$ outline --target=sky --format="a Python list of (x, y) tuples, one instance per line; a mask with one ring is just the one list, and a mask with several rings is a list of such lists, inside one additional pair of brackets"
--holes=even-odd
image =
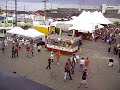
[[(49, 9), (53, 8), (51, 9), (62, 8), (76, 8), (85, 7), (85, 5), (88, 9), (90, 7), (94, 7), (96, 8), (101, 5), (103, 4), (112, 5), (120, 5), (120, 0), (48, 0), (47, 5), (47, 7), (45, 8)], [(45, 0), (17, 0), (18, 2), (17, 1), (18, 6), (17, 9), (20, 10), (31, 11), (40, 10), (44, 10), (44, 4), (45, 3), (41, 2)], [(7, 2), (8, 9), (14, 10), (14, 0), (7, 0)], [(0, 5), (2, 9), (5, 9), (6, 1), (6, 0), (0, 0)]]

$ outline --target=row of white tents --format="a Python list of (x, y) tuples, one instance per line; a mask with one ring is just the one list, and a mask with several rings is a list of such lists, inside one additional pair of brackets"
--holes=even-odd
[(38, 38), (42, 38), (43, 41), (45, 41), (45, 34), (38, 31), (34, 29), (30, 28), (26, 30), (25, 30), (20, 27), (16, 27), (12, 28), (12, 29), (7, 31), (7, 33), (12, 34), (16, 34), (22, 36), (33, 38), (33, 39)]
[[(112, 24), (112, 22), (108, 20), (108, 19), (104, 17), (102, 13), (97, 11), (93, 12), (91, 12), (87, 11), (89, 12), (83, 11), (78, 17), (74, 16), (73, 15), (72, 20), (68, 21), (57, 21), (52, 23), (51, 26), (56, 26), (57, 28), (61, 28), (60, 27), (64, 30), (66, 31), (71, 30), (78, 30), (80, 32), (89, 32), (87, 31), (92, 32), (96, 29), (103, 28), (104, 27), (100, 24), (107, 24), (105, 25), (110, 24)], [(96, 27), (97, 25), (97, 28)]]

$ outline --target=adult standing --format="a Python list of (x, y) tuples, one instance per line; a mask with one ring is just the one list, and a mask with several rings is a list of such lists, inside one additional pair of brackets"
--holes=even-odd
[(34, 52), (34, 48), (32, 44), (31, 49), (31, 53), (33, 58)]
[(61, 56), (60, 50), (58, 50), (56, 54), (57, 64), (60, 65), (59, 60), (60, 60), (60, 56)]
[(4, 41), (5, 47), (9, 46), (8, 45), (8, 42), (6, 38)]
[(31, 58), (30, 57), (29, 55), (30, 51), (30, 46), (28, 45), (26, 45), (27, 57)]
[(108, 52), (111, 52), (111, 45), (109, 45), (108, 48)]
[(68, 67), (67, 72), (70, 78), (71, 81), (72, 79), (71, 74), (71, 70), (72, 66), (71, 68), (71, 62), (69, 58), (68, 60), (67, 64), (68, 62)]
[(53, 51), (51, 51), (51, 55), (50, 58), (51, 56), (51, 61), (54, 62), (54, 55)]
[(15, 48), (15, 56), (19, 57), (18, 56), (18, 45), (16, 45)]
[(12, 58), (16, 57), (15, 56), (15, 46), (12, 46)]
[(76, 62), (78, 63), (80, 59), (80, 58), (79, 54), (76, 54)]
[(90, 64), (90, 61), (88, 57), (87, 57), (85, 61), (85, 68), (87, 69)]
[(84, 71), (85, 61), (83, 56), (82, 59), (80, 61), (80, 71)]
[(41, 45), (38, 45), (37, 48), (38, 50), (38, 54), (41, 50)]
[(68, 61), (65, 65), (64, 70), (64, 81), (68, 80), (67, 79), (67, 75), (68, 69)]
[(48, 69), (48, 68), (51, 69), (51, 60), (52, 59), (48, 58), (48, 66), (45, 68)]
[(75, 64), (76, 63), (74, 59), (73, 59), (71, 63), (71, 71), (73, 75), (75, 71), (74, 72)]
[(3, 41), (1, 46), (2, 50), (3, 55), (5, 52), (5, 45)]
[(82, 80), (80, 84), (80, 85), (79, 89), (83, 83), (84, 85), (84, 87), (87, 88), (86, 84), (86, 80), (88, 76), (87, 69), (85, 69), (82, 75)]

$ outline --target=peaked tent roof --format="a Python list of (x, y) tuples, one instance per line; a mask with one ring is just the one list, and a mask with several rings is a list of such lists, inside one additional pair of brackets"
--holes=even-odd
[(6, 32), (8, 33), (21, 35), (24, 35), (24, 29), (23, 29), (20, 27), (15, 27), (10, 30)]
[(8, 33), (20, 35), (33, 38), (39, 37), (43, 39), (44, 42), (45, 40), (45, 34), (42, 33), (37, 31), (37, 30), (31, 28), (26, 30), (25, 30), (20, 27), (14, 27), (14, 28), (6, 32)]
[[(69, 30), (78, 30), (80, 32), (88, 32), (92, 33), (95, 29), (102, 28), (103, 28), (103, 26), (98, 24), (89, 24), (83, 25), (85, 24), (81, 25), (77, 25), (69, 28)], [(94, 27), (99, 26), (96, 28)]]

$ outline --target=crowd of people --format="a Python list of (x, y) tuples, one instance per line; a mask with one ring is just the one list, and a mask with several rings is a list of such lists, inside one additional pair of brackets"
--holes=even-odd
[[(68, 58), (68, 60), (65, 64), (64, 69), (64, 81), (66, 82), (68, 79), (73, 80), (72, 76), (75, 72), (76, 71), (75, 68), (77, 64), (79, 64), (80, 70), (79, 70), (82, 74), (81, 79), (82, 77), (82, 80), (80, 84), (80, 87), (83, 83), (86, 89), (86, 86), (87, 88), (86, 81), (88, 74), (88, 68), (90, 64), (90, 60), (87, 56), (86, 58), (84, 57), (80, 57), (80, 53), (76, 53), (74, 54), (73, 54), (71, 58)], [(93, 40), (95, 40), (97, 42), (98, 39), (100, 39), (107, 43), (108, 43), (108, 52), (111, 52), (112, 47), (113, 48), (113, 52), (114, 54), (119, 56), (120, 59), (120, 29), (116, 26), (108, 26), (103, 29), (99, 30), (98, 30), (93, 33)], [(14, 37), (12, 40), (11, 55), (12, 58), (19, 57), (19, 51), (23, 48), (25, 48), (26, 52), (26, 56), (29, 58), (34, 56), (34, 50), (36, 46), (37, 48), (38, 53), (41, 52), (42, 45), (38, 42), (42, 41), (40, 40), (35, 41), (31, 39), (19, 38)], [(46, 68), (47, 69), (51, 69), (51, 64), (56, 62), (59, 66), (60, 64), (61, 53), (59, 49), (55, 54), (52, 50), (48, 59), (48, 64)], [(8, 45), (8, 41), (7, 40), (8, 38), (3, 41), (2, 41), (1, 45), (1, 49), (3, 54), (5, 53), (5, 49)], [(109, 60), (109, 65), (113, 66), (113, 60)], [(81, 50), (80, 46), (79, 49)], [(80, 41), (81, 43), (81, 40)]]
[[(71, 80), (73, 80), (72, 76), (75, 72), (76, 71), (75, 68), (78, 63), (80, 68), (79, 72), (82, 72), (82, 80), (80, 84), (80, 87), (83, 83), (86, 89), (87, 88), (86, 81), (88, 75), (87, 71), (90, 64), (90, 61), (88, 57), (85, 59), (84, 57), (80, 58), (80, 54), (78, 53), (74, 53), (76, 54), (73, 54), (71, 58), (68, 58), (68, 60), (65, 64), (64, 69), (64, 80), (65, 82), (70, 79)], [(59, 60), (61, 56), (61, 52), (58, 50), (55, 54), (52, 50), (50, 56), (48, 59), (48, 64), (46, 68), (47, 69), (51, 69), (51, 65), (56, 62), (59, 66), (60, 65)]]
[(93, 35), (93, 39), (96, 41), (100, 39), (107, 43), (108, 43), (108, 52), (113, 52), (116, 56), (117, 54), (120, 59), (120, 27), (119, 29), (120, 26), (116, 25), (107, 25), (109, 26), (105, 26), (105, 28), (103, 28), (94, 32)]
[(41, 51), (42, 46), (46, 45), (45, 44), (45, 42), (40, 39), (42, 38), (35, 40), (34, 40), (30, 38), (16, 37), (15, 36), (11, 38), (9, 37), (5, 38), (0, 44), (0, 50), (1, 48), (3, 55), (5, 53), (5, 49), (6, 49), (8, 45), (8, 41), (12, 41), (11, 53), (11, 57), (14, 58), (19, 56), (19, 52), (23, 47), (25, 49), (27, 53), (26, 54), (27, 57), (29, 58), (34, 56), (34, 50), (36, 46), (38, 53)]

